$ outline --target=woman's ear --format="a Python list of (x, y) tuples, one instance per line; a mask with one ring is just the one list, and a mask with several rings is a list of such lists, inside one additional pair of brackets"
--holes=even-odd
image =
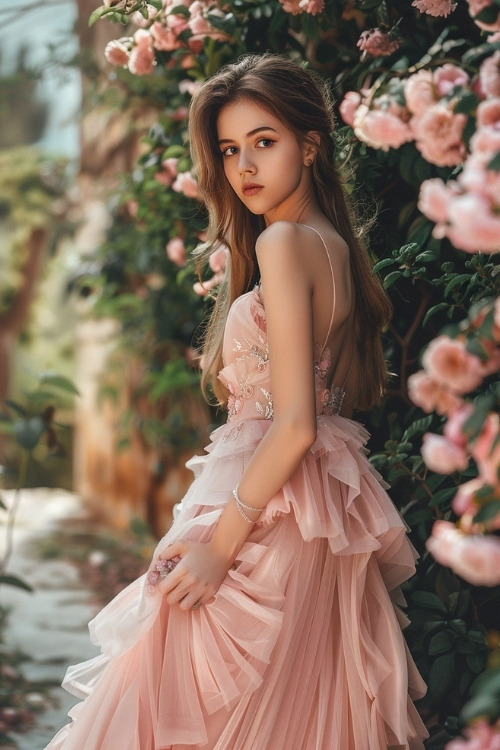
[(315, 131), (309, 131), (306, 136), (304, 140), (303, 149), (303, 161), (305, 166), (311, 166), (317, 154), (320, 142), (320, 134)]

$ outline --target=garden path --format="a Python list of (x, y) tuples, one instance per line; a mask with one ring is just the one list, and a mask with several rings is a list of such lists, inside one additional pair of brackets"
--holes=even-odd
[[(61, 726), (69, 721), (66, 715), (69, 708), (78, 700), (56, 686), (61, 682), (67, 665), (93, 657), (98, 651), (89, 641), (87, 622), (96, 614), (90, 592), (83, 587), (77, 568), (64, 560), (42, 559), (37, 542), (56, 529), (65, 519), (85, 517), (79, 497), (65, 490), (37, 488), (23, 491), (15, 529), (14, 552), (9, 565), (9, 572), (19, 576), (33, 587), (33, 594), (8, 586), (0, 587), (0, 602), (10, 608), (6, 637), (8, 647), (18, 649), (28, 657), (22, 666), (23, 675), (31, 682), (55, 684), (48, 694), (54, 705), (36, 716), (36, 725), (24, 733), (15, 735), (19, 750), (41, 750)], [(12, 503), (13, 493), (2, 491), (2, 497), (7, 504)]]

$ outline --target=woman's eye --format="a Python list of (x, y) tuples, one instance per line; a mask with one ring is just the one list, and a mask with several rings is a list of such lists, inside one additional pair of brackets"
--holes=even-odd
[(272, 139), (268, 138), (262, 138), (258, 141), (257, 145), (262, 148), (269, 148), (274, 142)]
[(230, 146), (221, 151), (223, 157), (226, 157), (234, 155), (237, 151), (237, 148), (234, 146)]

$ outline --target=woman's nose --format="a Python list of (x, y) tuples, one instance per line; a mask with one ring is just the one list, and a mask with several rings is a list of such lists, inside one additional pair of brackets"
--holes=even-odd
[(240, 174), (248, 173), (255, 174), (255, 167), (247, 151), (242, 149), (240, 155), (238, 167)]

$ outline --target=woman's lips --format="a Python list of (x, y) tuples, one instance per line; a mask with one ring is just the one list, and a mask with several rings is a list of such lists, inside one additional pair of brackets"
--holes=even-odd
[(261, 190), (263, 186), (253, 183), (247, 183), (243, 186), (242, 190), (243, 194), (248, 197), (251, 196), (255, 195), (257, 193)]

